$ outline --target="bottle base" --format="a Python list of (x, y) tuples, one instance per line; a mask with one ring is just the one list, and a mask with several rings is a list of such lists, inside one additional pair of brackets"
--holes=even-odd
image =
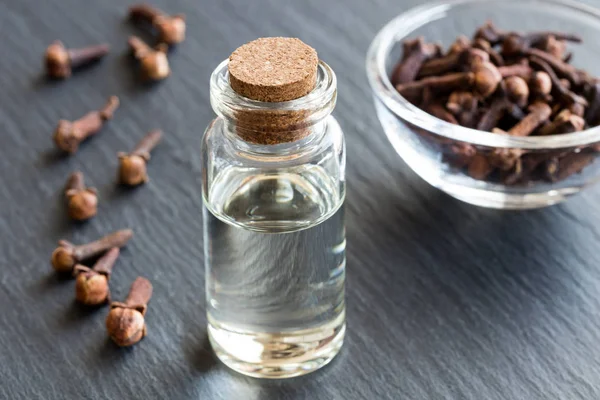
[(238, 331), (233, 331), (209, 319), (208, 329), (209, 339), (215, 353), (222, 362), (232, 369), (242, 374), (258, 378), (281, 379), (304, 375), (317, 370), (329, 363), (337, 354), (342, 346), (345, 333), (345, 316), (342, 312), (336, 319), (320, 327), (311, 329), (292, 332), (278, 333), (261, 333)]

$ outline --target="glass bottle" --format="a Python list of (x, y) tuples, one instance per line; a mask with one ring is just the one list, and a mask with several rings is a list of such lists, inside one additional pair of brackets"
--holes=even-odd
[[(218, 357), (231, 368), (246, 375), (270, 378), (282, 378), (306, 374), (327, 364), (338, 352), (342, 344), (345, 330), (345, 230), (344, 215), (345, 183), (345, 144), (342, 129), (331, 114), (336, 102), (337, 91), (335, 74), (325, 62), (319, 62), (315, 87), (308, 95), (294, 100), (276, 103), (256, 101), (239, 95), (229, 85), (227, 59), (214, 70), (210, 82), (210, 95), (212, 107), (218, 116), (208, 127), (203, 138), (203, 206), (208, 331), (211, 344)], [(261, 134), (270, 144), (253, 142), (253, 134)]]

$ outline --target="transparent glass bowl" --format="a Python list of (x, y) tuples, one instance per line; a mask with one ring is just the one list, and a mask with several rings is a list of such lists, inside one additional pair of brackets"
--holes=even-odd
[[(570, 134), (526, 137), (515, 137), (476, 130), (451, 124), (430, 115), (410, 103), (396, 92), (388, 77), (401, 56), (402, 41), (423, 35), (428, 42), (441, 42), (446, 49), (461, 33), (471, 38), (477, 27), (491, 19), (499, 29), (528, 32), (552, 30), (576, 33), (585, 38), (582, 44), (569, 44), (569, 50), (573, 52), (573, 66), (589, 71), (594, 77), (600, 75), (600, 10), (577, 2), (561, 0), (460, 0), (431, 3), (407, 11), (388, 23), (377, 35), (369, 49), (366, 65), (367, 73), (374, 95), (376, 111), (386, 134), (396, 151), (411, 168), (427, 182), (454, 197), (469, 203), (486, 207), (508, 209), (523, 209), (543, 207), (560, 202), (600, 180), (600, 162), (595, 160), (598, 153), (592, 146), (600, 141), (600, 127)], [(481, 181), (472, 178), (457, 163), (454, 150), (457, 146), (472, 145), (479, 154), (486, 154), (498, 148), (519, 149), (543, 159), (568, 155), (586, 167), (580, 171), (555, 182), (541, 179), (519, 184), (505, 184), (494, 175)]]

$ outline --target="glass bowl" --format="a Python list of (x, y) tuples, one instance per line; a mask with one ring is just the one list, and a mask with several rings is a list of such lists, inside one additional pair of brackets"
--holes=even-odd
[[(440, 42), (446, 49), (461, 33), (471, 37), (477, 28), (490, 19), (502, 30), (530, 32), (551, 30), (576, 33), (585, 38), (582, 44), (569, 44), (569, 50), (573, 52), (572, 66), (586, 70), (594, 76), (600, 75), (600, 10), (577, 2), (561, 0), (459, 0), (431, 3), (414, 8), (400, 15), (387, 24), (376, 36), (369, 49), (366, 62), (367, 75), (373, 91), (376, 110), (387, 137), (399, 155), (418, 175), (435, 187), (462, 201), (485, 207), (508, 209), (525, 209), (542, 207), (558, 203), (600, 180), (600, 168), (595, 159), (599, 152), (600, 128), (596, 127), (575, 133), (543, 136), (517, 137), (472, 129), (448, 123), (428, 114), (410, 103), (396, 91), (389, 78), (391, 72), (401, 55), (402, 41), (422, 35), (427, 42)], [(494, 173), (481, 180), (473, 179), (463, 157), (457, 157), (457, 151), (465, 148), (473, 149), (477, 157), (486, 157), (496, 149), (516, 149), (524, 153), (521, 174), (528, 173), (527, 177), (509, 176), (508, 172)], [(553, 175), (544, 173), (552, 167)]]

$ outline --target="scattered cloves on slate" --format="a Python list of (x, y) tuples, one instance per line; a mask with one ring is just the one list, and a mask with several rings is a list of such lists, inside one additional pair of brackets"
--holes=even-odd
[(138, 20), (150, 23), (158, 32), (160, 41), (169, 45), (180, 43), (185, 39), (186, 26), (184, 13), (171, 16), (152, 6), (145, 4), (138, 4), (133, 6), (129, 10), (129, 15), (132, 20)]
[(167, 78), (170, 74), (170, 69), (167, 54), (167, 46), (163, 44), (158, 45), (155, 50), (152, 48), (136, 36), (131, 36), (128, 42), (133, 52), (134, 57), (140, 61), (142, 77), (147, 80), (151, 80), (155, 81)]
[(152, 284), (146, 279), (142, 277), (138, 277), (133, 283), (128, 296), (124, 303), (114, 302), (110, 306), (111, 308), (106, 320), (106, 326), (108, 334), (113, 341), (119, 346), (130, 346), (138, 342), (146, 336), (146, 329), (145, 316), (147, 309), (147, 305), (152, 295)]
[(76, 277), (75, 290), (75, 297), (78, 302), (82, 304), (93, 306), (104, 304), (110, 301), (110, 292), (108, 283), (112, 270), (120, 252), (119, 248), (113, 247), (107, 252), (96, 262), (92, 268), (79, 264), (75, 265), (74, 270), (74, 276)]
[(119, 182), (122, 184), (133, 186), (147, 182), (149, 180), (146, 167), (147, 163), (150, 159), (150, 153), (154, 147), (158, 144), (162, 137), (162, 132), (159, 130), (154, 130), (147, 134), (139, 143), (131, 153), (119, 153), (118, 155), (120, 164), (119, 169)]
[(45, 55), (45, 63), (47, 75), (53, 78), (60, 79), (64, 79), (70, 77), (73, 69), (92, 63), (101, 59), (109, 52), (109, 46), (106, 44), (101, 44), (78, 49), (67, 49), (61, 41), (56, 41), (47, 48)]
[(111, 96), (102, 110), (89, 112), (81, 118), (75, 121), (60, 120), (55, 130), (53, 137), (54, 141), (58, 148), (68, 153), (72, 154), (76, 152), (81, 142), (87, 138), (97, 133), (102, 127), (106, 121), (111, 119), (115, 111), (119, 105), (119, 99), (115, 96)]
[(98, 200), (96, 188), (85, 187), (83, 174), (78, 171), (70, 175), (65, 186), (65, 195), (67, 199), (68, 213), (71, 219), (81, 221), (86, 220), (96, 215)]
[(122, 247), (130, 240), (134, 232), (130, 229), (125, 229), (114, 232), (95, 241), (85, 244), (79, 245), (75, 245), (65, 240), (59, 240), (59, 246), (52, 252), (51, 261), (53, 267), (57, 272), (66, 273), (72, 273), (73, 269), (76, 264), (103, 253), (113, 247)]

